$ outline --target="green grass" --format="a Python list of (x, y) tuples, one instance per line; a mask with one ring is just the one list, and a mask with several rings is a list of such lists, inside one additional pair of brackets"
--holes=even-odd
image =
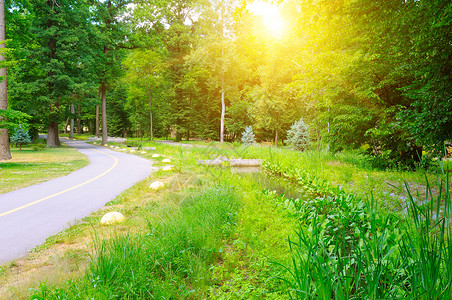
[(23, 146), (22, 151), (15, 148), (11, 148), (12, 160), (4, 161), (0, 161), (0, 194), (8, 192), (55, 178), (66, 175), (74, 171), (87, 165), (88, 163), (86, 156), (80, 153), (75, 149), (64, 146), (60, 148), (46, 148), (39, 151), (35, 151), (28, 146)]
[(209, 267), (223, 251), (221, 242), (233, 233), (237, 220), (237, 210), (239, 203), (237, 196), (229, 187), (218, 186), (198, 194), (191, 195), (182, 201), (178, 212), (168, 212), (160, 222), (149, 222), (149, 228), (145, 234), (132, 234), (120, 235), (108, 240), (97, 238), (95, 249), (96, 254), (85, 276), (75, 285), (71, 285), (66, 289), (47, 289), (43, 284), (40, 289), (32, 298), (37, 299), (55, 299), (62, 297), (81, 300), (82, 296), (97, 299), (132, 298), (142, 299), (152, 297), (163, 299), (176, 298), (182, 299), (193, 296), (202, 297), (205, 290), (205, 286), (210, 284)]
[[(443, 174), (378, 171), (350, 159), (313, 151), (303, 153), (268, 147), (180, 147), (145, 141), (142, 145), (158, 148), (143, 154), (139, 151), (133, 153), (150, 159), (155, 152), (162, 156), (154, 160), (157, 166), (163, 166), (162, 158), (170, 158), (175, 171), (158, 171), (108, 204), (107, 210), (119, 211), (127, 217), (125, 222), (109, 228), (97, 225), (105, 211), (97, 212), (65, 231), (48, 239), (45, 246), (39, 247), (37, 252), (51, 250), (60, 245), (75, 244), (94, 238), (94, 246), (87, 252), (62, 255), (87, 268), (73, 267), (78, 275), (70, 280), (58, 280), (34, 285), (34, 299), (84, 298), (107, 299), (157, 298), (164, 299), (255, 299), (362, 298), (371, 299), (407, 297), (446, 299), (450, 272), (447, 262), (451, 259), (449, 245), (448, 222), (433, 217), (449, 210), (430, 203), (423, 196), (436, 199), (440, 206), (450, 203), (449, 189), (444, 186), (429, 189), (424, 178), (439, 182), (447, 177)], [(197, 159), (211, 159), (216, 157), (264, 159), (268, 175), (233, 175), (228, 167), (212, 168), (197, 165)], [(165, 189), (152, 192), (147, 186), (156, 179), (165, 181)], [(425, 191), (407, 196), (404, 191), (414, 186)], [(432, 271), (436, 267), (444, 276), (440, 278)], [(407, 221), (410, 208), (414, 217)], [(403, 201), (397, 197), (402, 194), (407, 198)]]

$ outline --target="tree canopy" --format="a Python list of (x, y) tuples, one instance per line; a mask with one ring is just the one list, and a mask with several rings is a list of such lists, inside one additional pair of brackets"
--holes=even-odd
[[(452, 41), (452, 4), (446, 0), (425, 1), (323, 0), (293, 0), (263, 1), (258, 5), (246, 0), (184, 0), (116, 1), (58, 0), (18, 1), (6, 1), (6, 10), (10, 89), (9, 106), (31, 116), (31, 127), (55, 133), (70, 118), (78, 118), (82, 125), (93, 132), (95, 106), (102, 102), (104, 108), (102, 128), (106, 136), (107, 128), (115, 135), (153, 137), (193, 138), (239, 140), (246, 127), (251, 125), (257, 141), (273, 141), (276, 146), (283, 143), (292, 124), (301, 118), (306, 123), (313, 145), (339, 152), (343, 149), (364, 148), (372, 155), (411, 164), (420, 159), (424, 149), (435, 155), (443, 155), (444, 143), (452, 138)], [(71, 113), (70, 105), (80, 105), (80, 113)], [(58, 144), (55, 136), (49, 146)]]

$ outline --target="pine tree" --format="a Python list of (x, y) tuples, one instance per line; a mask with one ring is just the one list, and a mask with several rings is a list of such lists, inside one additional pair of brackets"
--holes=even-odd
[(11, 136), (11, 142), (15, 144), (17, 148), (17, 145), (19, 145), (21, 152), (21, 146), (24, 145), (25, 145), (31, 142), (30, 137), (28, 133), (28, 131), (23, 130), (20, 124), (19, 126), (16, 130), (13, 136)]
[(295, 122), (288, 131), (287, 134), (287, 138), (286, 143), (288, 143), (290, 148), (294, 150), (301, 151), (302, 151), (306, 150), (308, 146), (310, 141), (308, 128), (302, 119), (299, 119), (301, 120)]
[[(29, 113), (33, 117), (32, 124), (43, 124), (48, 127), (47, 147), (56, 147), (60, 145), (59, 139), (58, 126), (66, 117), (70, 104), (74, 102), (74, 97), (83, 93), (87, 93), (92, 86), (94, 72), (90, 68), (94, 42), (97, 36), (92, 22), (89, 1), (83, 0), (36, 0), (29, 3), (27, 10), (28, 30), (32, 36), (16, 45), (15, 58), (19, 61), (14, 67), (14, 78), (11, 95), (14, 109)], [(14, 38), (20, 33), (11, 32)]]
[(255, 139), (253, 131), (251, 126), (247, 126), (242, 134), (242, 141), (245, 146), (249, 146), (254, 144), (255, 143)]

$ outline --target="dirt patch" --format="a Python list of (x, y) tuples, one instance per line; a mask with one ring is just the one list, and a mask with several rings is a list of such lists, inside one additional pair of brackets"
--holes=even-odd
[(7, 268), (0, 278), (0, 299), (28, 299), (30, 296), (30, 289), (37, 288), (40, 282), (46, 281), (49, 285), (56, 284), (60, 284), (82, 273), (88, 264), (90, 252), (84, 238), (77, 243), (69, 244), (55, 244), (50, 248), (42, 251), (32, 252), (26, 256), (11, 262), (7, 265)]

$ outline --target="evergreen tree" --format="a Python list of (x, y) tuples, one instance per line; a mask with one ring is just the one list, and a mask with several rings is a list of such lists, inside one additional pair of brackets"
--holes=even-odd
[(99, 53), (96, 63), (97, 72), (99, 75), (99, 91), (101, 99), (102, 131), (102, 144), (106, 144), (108, 136), (107, 127), (107, 91), (111, 86), (114, 80), (122, 73), (121, 62), (125, 55), (123, 50), (129, 47), (130, 37), (125, 27), (125, 13), (127, 9), (127, 5), (133, 1), (128, 0), (94, 0), (96, 9), (95, 14), (96, 21), (99, 25), (100, 38)]
[(254, 144), (255, 143), (255, 139), (253, 131), (251, 126), (247, 126), (242, 134), (242, 142), (245, 146), (249, 146)]
[(130, 113), (124, 106), (127, 101), (127, 87), (123, 84), (119, 85), (112, 90), (111, 95), (107, 104), (107, 110), (109, 111), (107, 123), (108, 129), (111, 136), (121, 136), (126, 137), (131, 128), (131, 124), (129, 118)]
[(308, 128), (302, 119), (299, 119), (301, 120), (295, 122), (287, 132), (287, 138), (286, 143), (288, 143), (290, 148), (294, 150), (301, 151), (302, 151), (306, 150), (308, 146), (310, 141)]
[[(58, 126), (65, 117), (65, 112), (69, 111), (69, 106), (74, 100), (74, 96), (87, 89), (87, 82), (92, 82), (92, 73), (88, 67), (92, 56), (91, 47), (96, 40), (93, 36), (90, 8), (87, 0), (61, 0), (57, 2), (52, 0), (37, 0), (30, 3), (29, 8), (24, 15), (29, 21), (29, 31), (33, 34), (29, 40), (17, 45), (16, 55), (22, 60), (15, 66), (14, 101), (14, 108), (28, 113), (34, 117), (31, 123), (44, 125), (48, 128), (47, 143), (48, 147), (60, 146), (58, 131)], [(14, 36), (22, 34), (18, 32), (11, 32)]]
[(19, 145), (21, 151), (22, 144), (23, 145), (25, 145), (31, 142), (30, 137), (28, 133), (28, 131), (23, 130), (20, 124), (19, 126), (16, 130), (13, 136), (11, 136), (11, 142), (15, 144), (17, 148), (17, 145)]

